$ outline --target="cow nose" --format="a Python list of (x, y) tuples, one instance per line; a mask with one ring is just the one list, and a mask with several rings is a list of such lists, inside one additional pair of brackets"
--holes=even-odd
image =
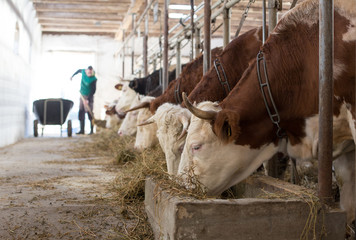
[(121, 136), (123, 136), (123, 132), (122, 131), (118, 131), (118, 135)]

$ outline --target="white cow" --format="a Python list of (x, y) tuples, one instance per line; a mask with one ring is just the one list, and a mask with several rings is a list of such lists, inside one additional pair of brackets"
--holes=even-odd
[(185, 141), (187, 131), (191, 114), (188, 109), (169, 103), (165, 103), (158, 108), (156, 112), (151, 118), (147, 120), (147, 123), (154, 122), (157, 124), (157, 136), (162, 149), (164, 151), (166, 160), (168, 173), (172, 175), (176, 175), (178, 171), (178, 168)]
[[(133, 111), (127, 113), (118, 131), (118, 134), (121, 136), (135, 136), (135, 135), (137, 131), (137, 119), (138, 113), (137, 111)], [(140, 102), (140, 96), (138, 95), (135, 96), (133, 100), (130, 107), (131, 108), (139, 104)]]
[[(151, 147), (157, 144), (158, 142), (157, 135), (156, 137), (157, 126), (155, 123), (149, 124), (151, 125), (140, 126), (140, 124), (152, 117), (152, 114), (148, 108), (142, 108), (138, 110), (137, 122), (137, 132), (135, 144), (135, 149), (139, 150), (137, 151), (142, 151), (147, 148)], [(155, 99), (154, 97), (146, 96), (141, 99), (141, 102), (150, 102)]]
[(120, 90), (121, 88), (122, 93), (117, 104), (116, 105), (115, 109), (118, 114), (122, 114), (124, 112), (129, 109), (134, 99), (137, 95), (138, 94), (127, 85), (129, 84), (128, 82), (124, 82), (121, 87)]

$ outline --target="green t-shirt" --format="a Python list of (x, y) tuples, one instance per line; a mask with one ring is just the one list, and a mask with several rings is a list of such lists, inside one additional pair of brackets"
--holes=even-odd
[(90, 84), (97, 80), (96, 76), (95, 78), (95, 73), (94, 71), (93, 76), (89, 77), (86, 74), (85, 69), (83, 69), (81, 73), (82, 73), (81, 85), (80, 92), (83, 96), (88, 96), (90, 94), (91, 88)]

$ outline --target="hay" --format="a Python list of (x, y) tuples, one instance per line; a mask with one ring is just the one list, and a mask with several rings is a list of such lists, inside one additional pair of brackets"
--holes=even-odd
[(318, 214), (321, 214), (322, 218), (322, 223), (320, 231), (320, 238), (326, 235), (326, 230), (324, 225), (325, 209), (326, 205), (323, 205), (320, 200), (316, 195), (316, 192), (310, 189), (305, 189), (305, 191), (297, 192), (293, 192), (273, 193), (266, 191), (262, 189), (263, 194), (257, 197), (264, 199), (293, 199), (300, 200), (304, 202), (308, 205), (309, 209), (309, 213), (305, 224), (302, 232), (300, 236), (300, 240), (306, 240), (310, 239), (314, 240), (318, 239), (317, 230), (317, 226)]
[[(119, 168), (119, 172), (116, 178), (108, 190), (111, 194), (108, 200), (121, 207), (121, 213), (124, 218), (116, 233), (123, 239), (154, 239), (153, 232), (149, 224), (144, 208), (144, 197), (145, 179), (149, 176), (153, 178), (163, 190), (175, 196), (193, 197), (197, 199), (206, 199), (206, 189), (199, 182), (194, 174), (194, 169), (188, 169), (184, 179), (189, 182), (187, 190), (178, 183), (182, 180), (175, 177), (169, 176), (166, 169), (165, 157), (159, 146), (145, 150), (141, 153), (136, 152), (133, 148), (134, 142), (134, 137), (118, 137), (116, 130), (111, 130), (103, 129), (96, 134), (91, 136), (91, 141), (82, 144), (82, 148), (76, 149), (77, 153), (81, 154), (81, 157), (88, 157), (99, 156), (111, 158), (113, 163)], [(313, 240), (316, 238), (316, 225), (318, 213), (322, 207), (321, 203), (314, 193), (306, 192), (298, 194), (276, 194), (266, 192), (261, 198), (299, 198), (306, 202), (310, 208), (310, 212), (300, 239), (308, 239), (311, 235)], [(229, 190), (222, 195), (224, 199), (229, 198), (237, 198), (233, 190)], [(311, 175), (303, 174), (309, 183), (302, 184), (310, 186), (314, 181), (312, 172)]]
[(117, 133), (117, 129), (103, 129), (99, 132), (91, 136), (90, 141), (83, 141), (77, 146), (71, 150), (71, 157), (82, 158), (103, 157), (110, 158), (113, 164), (123, 164), (127, 162), (132, 161), (137, 158), (137, 152), (133, 149), (134, 141), (135, 141), (134, 137), (129, 136), (119, 137)]
[[(119, 173), (113, 183), (107, 188), (111, 195), (106, 200), (120, 206), (122, 210), (121, 214), (124, 218), (116, 233), (123, 239), (153, 239), (154, 235), (149, 223), (144, 209), (145, 179), (149, 176), (155, 179), (163, 189), (174, 195), (188, 196), (200, 199), (206, 198), (205, 189), (199, 182), (194, 175), (193, 169), (189, 169), (184, 177), (190, 181), (188, 190), (179, 184), (179, 179), (171, 177), (167, 172), (165, 158), (164, 154), (159, 146), (147, 149), (140, 153), (133, 149), (134, 141), (134, 137), (118, 137), (117, 130), (101, 129), (98, 133), (91, 136), (89, 140), (82, 142), (72, 150), (72, 154), (79, 158), (88, 158), (97, 157), (110, 158), (112, 163), (116, 165), (119, 169)], [(129, 224), (126, 222), (135, 222)]]
[(166, 164), (164, 158), (164, 154), (159, 146), (158, 146), (145, 150), (136, 157), (135, 161), (127, 162), (122, 168), (110, 189), (114, 194), (114, 200), (123, 207), (123, 212), (128, 217), (135, 218), (136, 224), (132, 227), (128, 227), (124, 223), (121, 232), (121, 236), (125, 239), (154, 239), (153, 232), (150, 226), (144, 209), (145, 187), (145, 179), (149, 176), (155, 179), (163, 189), (175, 195), (191, 196), (197, 198), (204, 198), (205, 194), (201, 190), (203, 189), (194, 181), (197, 186), (188, 190), (177, 183), (176, 179), (169, 176), (166, 169)]

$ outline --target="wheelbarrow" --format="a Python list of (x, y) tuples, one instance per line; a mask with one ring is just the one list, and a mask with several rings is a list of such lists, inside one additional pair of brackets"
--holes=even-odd
[[(70, 110), (73, 106), (73, 102), (70, 100), (58, 98), (54, 99), (53, 97), (48, 99), (43, 99), (37, 100), (33, 102), (33, 111), (36, 117), (36, 121), (35, 119), (33, 128), (35, 137), (38, 137), (38, 125), (41, 124), (42, 126), (42, 131), (41, 135), (43, 136), (43, 133), (45, 125), (60, 125), (61, 129), (61, 137), (62, 135), (62, 126), (65, 122)], [(68, 137), (72, 137), (72, 124), (71, 120), (67, 120), (67, 133)]]

